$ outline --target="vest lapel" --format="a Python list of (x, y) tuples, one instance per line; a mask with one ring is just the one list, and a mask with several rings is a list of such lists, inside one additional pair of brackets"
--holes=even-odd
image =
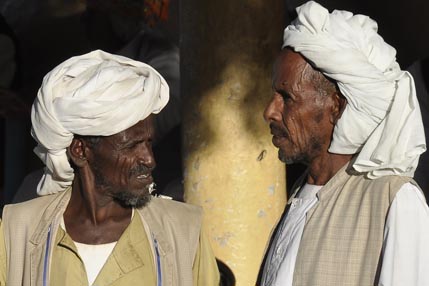
[[(68, 203), (70, 196), (71, 188), (69, 188), (52, 201), (52, 203), (47, 207), (30, 239), (30, 284), (32, 286), (43, 285), (43, 280), (44, 270), (46, 274), (47, 284), (49, 286), (49, 274), (52, 250), (55, 243), (55, 236), (58, 229), (59, 222), (58, 218), (62, 215)], [(46, 249), (49, 241), (49, 249)]]
[(173, 270), (174, 261), (174, 257), (173, 248), (166, 238), (168, 237), (163, 228), (160, 221), (157, 218), (156, 214), (153, 213), (153, 205), (155, 202), (154, 200), (145, 207), (137, 211), (147, 224), (151, 233), (149, 236), (155, 241), (156, 240), (161, 263), (162, 285), (176, 285), (176, 281), (173, 280), (174, 275)]

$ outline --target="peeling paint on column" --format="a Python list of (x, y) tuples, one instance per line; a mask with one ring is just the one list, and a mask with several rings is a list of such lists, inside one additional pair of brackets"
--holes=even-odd
[(261, 209), (259, 210), (258, 211), (258, 215), (257, 213), (258, 218), (263, 218), (267, 216), (266, 212), (264, 211), (266, 210)]
[(268, 188), (268, 194), (272, 196), (275, 194), (275, 186), (274, 185), (270, 185)]
[(233, 237), (235, 235), (231, 234), (233, 233), (227, 232), (222, 235), (224, 236), (215, 237), (214, 240), (222, 247), (226, 247), (228, 244), (229, 239)]
[(197, 192), (199, 187), (200, 182), (196, 182), (192, 184), (192, 190), (193, 192)]
[(241, 90), (241, 86), (240, 82), (236, 82), (232, 84), (230, 88), (230, 92), (228, 98), (228, 100), (240, 100)]
[(233, 175), (239, 177), (237, 176), (242, 176), (246, 174), (248, 171), (245, 169), (241, 168), (237, 168), (237, 169), (233, 171)]
[(193, 165), (193, 166), (195, 170), (198, 170), (200, 166), (200, 159), (198, 156)]

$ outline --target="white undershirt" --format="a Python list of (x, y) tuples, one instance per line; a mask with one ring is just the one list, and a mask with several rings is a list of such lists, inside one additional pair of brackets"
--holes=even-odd
[(277, 247), (273, 255), (271, 263), (276, 265), (280, 265), (276, 279), (272, 285), (275, 286), (281, 286), (292, 285), (294, 269), (299, 246), (305, 223), (305, 218), (307, 211), (313, 207), (317, 202), (316, 193), (324, 186), (305, 184), (300, 191), (297, 197), (292, 199), (285, 223), (282, 225), (281, 234), (277, 243), (276, 242)]
[[(384, 231), (383, 260), (378, 286), (402, 286), (406, 285), (429, 286), (429, 209), (421, 192), (411, 183), (406, 183), (401, 187), (393, 201), (389, 211)], [(292, 286), (294, 269), (298, 251), (305, 223), (306, 212), (318, 202), (316, 194), (323, 186), (305, 184), (297, 198), (293, 199), (285, 221), (280, 227), (281, 234), (277, 243), (271, 247), (275, 247), (270, 264), (270, 270), (267, 274), (266, 281), (273, 280), (272, 286)]]
[[(109, 243), (93, 245), (80, 243), (75, 241), (73, 241), (77, 249), (79, 255), (83, 262), (86, 272), (88, 280), (88, 285), (92, 285), (116, 245), (117, 241)], [(66, 232), (66, 230), (63, 216), (60, 225)], [(132, 209), (131, 220), (134, 215), (134, 209)]]
[(79, 255), (83, 261), (87, 275), (89, 285), (93, 284), (96, 278), (112, 252), (117, 242), (108, 243), (106, 244), (92, 245), (74, 242), (78, 251)]

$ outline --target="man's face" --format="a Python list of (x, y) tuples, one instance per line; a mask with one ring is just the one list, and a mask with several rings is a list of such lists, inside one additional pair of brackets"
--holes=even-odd
[(270, 123), (270, 127), (273, 137), (272, 142), (279, 150), (279, 159), (288, 164), (300, 162), (307, 165), (324, 152), (326, 152), (330, 142), (333, 126), (329, 119), (329, 114), (333, 101), (331, 96), (319, 93), (312, 80), (316, 72), (305, 60), (301, 55), (288, 49), (286, 49), (281, 52), (274, 65), (273, 84), (274, 95), (271, 101), (264, 111), (264, 118)]
[(101, 141), (92, 148), (93, 155), (93, 161), (89, 164), (94, 175), (96, 188), (109, 196), (111, 196), (125, 206), (132, 207), (143, 207), (150, 199), (150, 191), (153, 185), (152, 171), (156, 165), (152, 150), (153, 124), (153, 116), (150, 116), (144, 120), (125, 130), (114, 135), (102, 138)]

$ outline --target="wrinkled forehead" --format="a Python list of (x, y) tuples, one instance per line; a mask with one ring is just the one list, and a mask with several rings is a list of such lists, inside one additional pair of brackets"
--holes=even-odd
[(293, 81), (300, 80), (308, 73), (313, 71), (313, 69), (309, 63), (305, 59), (302, 55), (288, 48), (285, 48), (280, 52), (275, 61), (273, 67), (273, 85), (281, 84), (286, 83), (292, 84)]
[(145, 140), (154, 136), (154, 114), (152, 114), (145, 119), (138, 122), (134, 125), (122, 131), (107, 137), (116, 142), (126, 142), (130, 140)]

